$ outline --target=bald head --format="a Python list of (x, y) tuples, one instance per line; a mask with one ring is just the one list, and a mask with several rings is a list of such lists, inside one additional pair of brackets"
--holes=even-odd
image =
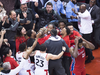
[(82, 4), (80, 7), (80, 11), (81, 13), (85, 12), (86, 8), (86, 5)]
[(11, 10), (9, 15), (11, 19), (16, 20), (16, 13), (13, 9), (12, 12)]

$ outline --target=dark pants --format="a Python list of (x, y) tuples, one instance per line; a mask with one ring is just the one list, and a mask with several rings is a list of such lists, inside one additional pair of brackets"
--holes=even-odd
[[(49, 63), (49, 74), (52, 75), (66, 75), (65, 70), (62, 65), (62, 59), (57, 59), (59, 60), (50, 60)], [(55, 72), (57, 74), (52, 74)]]
[(9, 44), (10, 44), (10, 48), (12, 51), (12, 55), (15, 56), (16, 52), (16, 50), (15, 41), (12, 41), (8, 40)]
[(76, 28), (79, 32), (78, 23), (79, 22), (72, 22), (75, 29)]
[(71, 60), (72, 62), (71, 57), (65, 56), (63, 56), (63, 64), (65, 71), (67, 75), (70, 75), (70, 68), (71, 62)]
[[(86, 54), (87, 55), (89, 60), (91, 60), (93, 56), (92, 51), (91, 49), (85, 48)], [(83, 38), (90, 42), (91, 40), (91, 34), (82, 34)]]

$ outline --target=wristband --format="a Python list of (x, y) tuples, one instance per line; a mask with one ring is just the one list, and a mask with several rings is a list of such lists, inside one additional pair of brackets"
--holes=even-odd
[(64, 50), (61, 51), (66, 52)]

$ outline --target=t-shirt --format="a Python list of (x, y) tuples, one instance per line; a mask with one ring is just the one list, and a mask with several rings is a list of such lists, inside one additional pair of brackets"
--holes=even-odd
[(3, 62), (10, 62), (11, 68), (11, 69), (15, 69), (18, 65), (19, 66), (18, 64), (13, 57), (13, 56), (9, 57), (4, 58)]
[[(69, 48), (70, 46), (70, 42), (68, 34), (67, 36), (66, 36), (63, 38), (61, 38), (65, 41)], [(71, 57), (71, 56), (69, 52), (66, 52), (65, 51), (64, 56), (67, 56)], [(61, 37), (62, 37), (62, 36), (61, 35)]]
[(70, 42), (72, 47), (72, 45), (75, 45), (75, 42), (74, 41), (76, 36), (81, 37), (83, 37), (79, 34), (80, 33), (74, 30), (72, 34), (70, 35), (69, 36)]

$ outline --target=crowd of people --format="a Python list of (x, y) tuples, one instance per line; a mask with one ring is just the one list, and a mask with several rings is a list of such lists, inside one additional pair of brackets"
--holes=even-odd
[(85, 66), (85, 64), (90, 63), (95, 58), (92, 53), (92, 50), (98, 49), (98, 48), (100, 44), (100, 33), (99, 35), (100, 27), (100, 9), (97, 3), (95, 3), (100, 1), (98, 0), (90, 0), (88, 5), (86, 1), (84, 0), (39, 0), (34, 2), (31, 0), (16, 0), (15, 4), (15, 8), (9, 12), (8, 16), (6, 11), (2, 2), (0, 2), (0, 53), (0, 61), (1, 65), (3, 68), (3, 70), (1, 70), (0, 75), (86, 75)]

